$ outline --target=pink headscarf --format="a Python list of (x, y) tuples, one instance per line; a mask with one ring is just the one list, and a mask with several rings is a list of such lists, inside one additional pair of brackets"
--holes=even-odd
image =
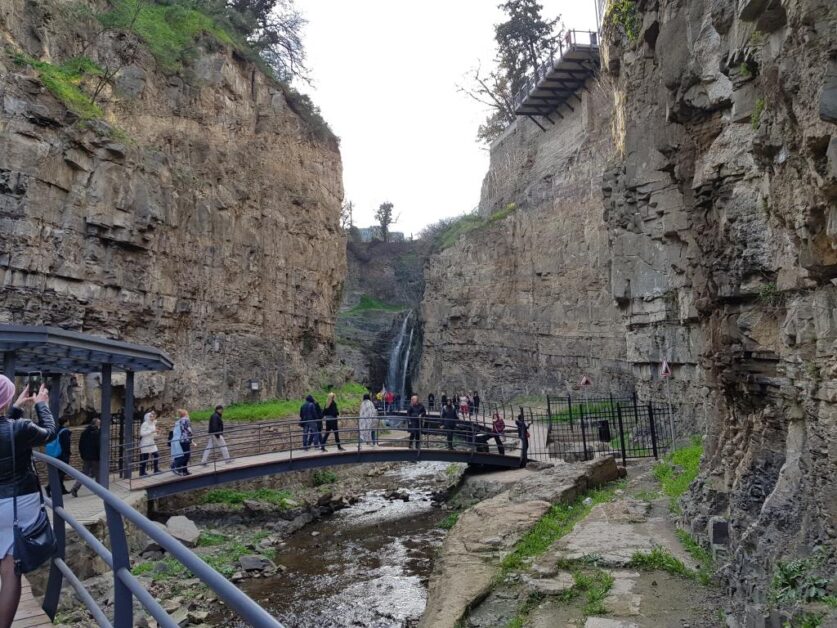
[(0, 375), (0, 410), (11, 404), (14, 398), (15, 392), (15, 385), (10, 379), (3, 375)]

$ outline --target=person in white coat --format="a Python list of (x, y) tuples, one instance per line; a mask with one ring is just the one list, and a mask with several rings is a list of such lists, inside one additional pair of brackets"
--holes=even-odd
[(359, 421), (360, 439), (362, 443), (369, 444), (373, 444), (372, 431), (377, 429), (378, 414), (373, 402), (372, 402), (369, 394), (364, 394), (359, 414)]
[(149, 459), (152, 458), (153, 470), (154, 473), (159, 473), (159, 452), (156, 443), (156, 437), (158, 432), (157, 423), (157, 415), (153, 410), (144, 415), (140, 430), (140, 467), (139, 476), (147, 476), (146, 472)]

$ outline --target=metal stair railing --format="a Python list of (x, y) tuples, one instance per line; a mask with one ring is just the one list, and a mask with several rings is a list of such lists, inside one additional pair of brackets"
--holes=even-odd
[[(162, 628), (179, 628), (177, 624), (132, 573), (125, 527), (126, 520), (143, 532), (205, 584), (248, 624), (257, 628), (282, 628), (282, 625), (253, 600), (184, 545), (101, 485), (64, 462), (39, 452), (33, 452), (34, 458), (47, 466), (52, 497), (46, 501), (53, 513), (53, 526), (58, 551), (52, 562), (42, 610), (54, 621), (64, 578), (70, 583), (99, 626), (114, 628), (130, 628), (134, 625), (133, 598), (137, 599)], [(112, 622), (66, 563), (66, 532), (65, 525), (69, 525), (91, 549), (95, 551), (112, 570), (114, 585), (114, 609)], [(104, 502), (110, 550), (68, 512), (63, 505), (62, 485), (59, 479), (59, 470), (91, 491)]]

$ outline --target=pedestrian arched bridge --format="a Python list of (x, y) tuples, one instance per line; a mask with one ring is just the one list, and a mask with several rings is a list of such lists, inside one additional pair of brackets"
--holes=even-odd
[(485, 468), (506, 469), (520, 467), (520, 448), (516, 434), (509, 432), (501, 439), (502, 454), (489, 427), (477, 421), (459, 420), (454, 430), (445, 430), (438, 418), (430, 417), (423, 420), (418, 436), (418, 447), (410, 448), (410, 432), (404, 425), (404, 417), (379, 418), (378, 445), (368, 444), (368, 436), (359, 429), (358, 418), (340, 418), (340, 433), (342, 451), (338, 449), (333, 434), (328, 437), (326, 452), (317, 447), (303, 448), (303, 430), (296, 420), (275, 421), (234, 426), (225, 430), (224, 436), (232, 459), (228, 462), (222, 459), (218, 448), (214, 449), (206, 465), (202, 464), (202, 456), (209, 437), (205, 432), (195, 434), (188, 469), (189, 475), (178, 475), (170, 470), (171, 460), (166, 445), (160, 446), (160, 472), (138, 477), (138, 451), (127, 451), (130, 471), (127, 477), (131, 490), (144, 490), (150, 499), (293, 471), (347, 464), (393, 462), (436, 461), (477, 465)]

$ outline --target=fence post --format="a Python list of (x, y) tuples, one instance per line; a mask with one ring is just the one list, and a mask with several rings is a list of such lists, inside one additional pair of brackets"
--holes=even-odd
[(121, 515), (109, 504), (105, 504), (106, 519), (110, 541), (113, 563), (114, 597), (114, 613), (113, 628), (133, 628), (133, 604), (132, 593), (119, 577), (120, 570), (131, 571), (130, 559), (124, 525)]
[(654, 419), (654, 415), (652, 402), (649, 401), (648, 406), (648, 413), (650, 430), (651, 434), (653, 455), (654, 455), (655, 460), (658, 460), (658, 450), (656, 428)]
[(584, 407), (582, 404), (580, 411), (580, 421), (581, 429), (583, 444), (583, 460), (587, 462), (587, 439), (586, 435), (585, 422)]
[[(56, 559), (65, 559), (66, 535), (64, 519), (56, 512), (56, 508), (63, 508), (62, 484), (59, 479), (58, 469), (49, 464), (47, 470), (51, 496), (51, 505), (53, 512), (53, 531), (57, 546)], [(53, 559), (50, 563), (50, 570), (43, 603), (43, 609), (52, 621), (54, 620), (59, 602), (63, 579), (63, 575), (56, 565)]]
[(626, 466), (626, 447), (621, 408), (618, 402), (616, 408), (618, 422), (619, 434), (621, 449), (621, 453), (623, 464), (623, 466)]
[(569, 393), (567, 396), (568, 413), (571, 432), (574, 431), (573, 421), (572, 408), (572, 401), (571, 396)]

